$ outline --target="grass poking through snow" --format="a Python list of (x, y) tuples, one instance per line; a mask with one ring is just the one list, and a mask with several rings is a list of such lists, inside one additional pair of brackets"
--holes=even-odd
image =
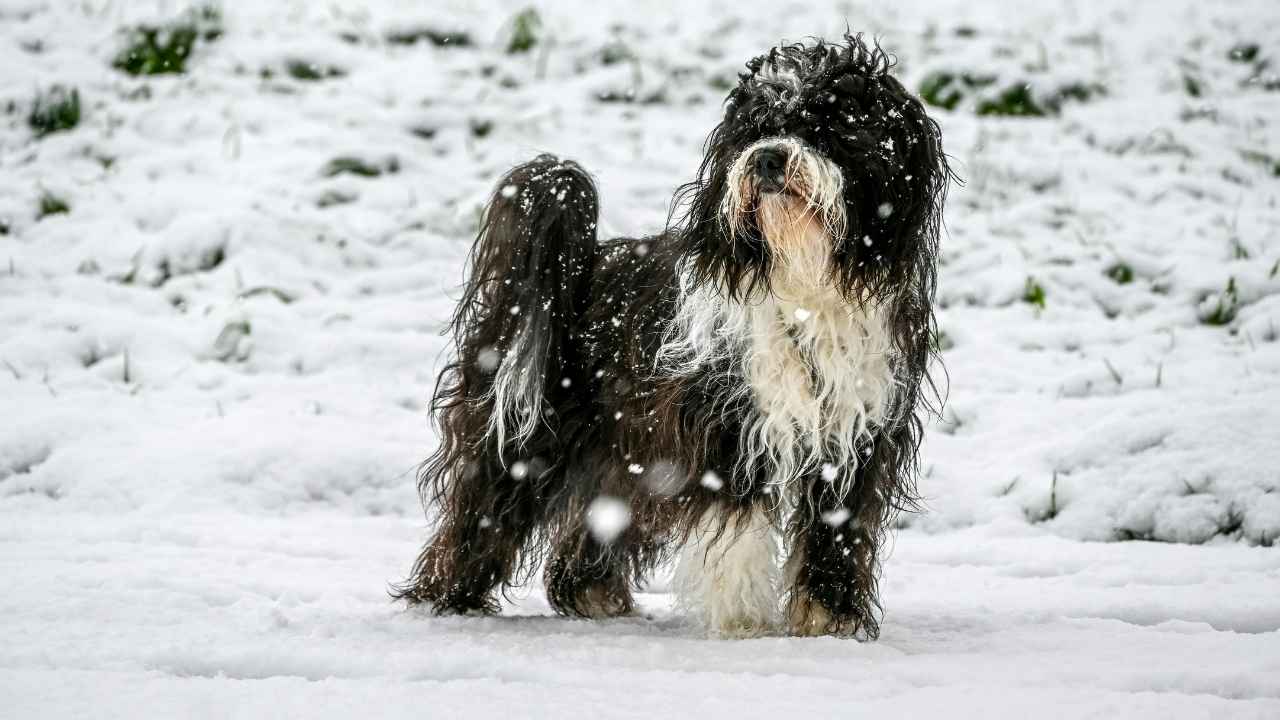
[(1238, 293), (1234, 277), (1230, 277), (1223, 291), (1207, 298), (1203, 307), (1207, 307), (1208, 311), (1202, 314), (1200, 319), (1205, 324), (1216, 326), (1226, 325), (1234, 320), (1238, 312), (1239, 306)]
[(1027, 277), (1022, 298), (1024, 302), (1034, 305), (1040, 310), (1046, 309), (1046, 293), (1044, 287), (1033, 277)]
[(342, 77), (346, 75), (346, 71), (339, 67), (320, 64), (301, 59), (290, 59), (285, 62), (285, 72), (294, 79), (306, 82), (313, 82)]
[(204, 5), (188, 11), (178, 19), (163, 27), (140, 25), (128, 30), (128, 41), (126, 47), (118, 53), (113, 62), (113, 67), (134, 76), (184, 73), (188, 61), (197, 42), (211, 42), (222, 36), (222, 17), (220, 9), (213, 5)]
[(390, 31), (384, 36), (387, 43), (394, 45), (411, 46), (421, 42), (443, 48), (465, 48), (473, 46), (473, 40), (469, 33), (462, 31), (447, 31), (424, 27)]
[(44, 92), (38, 93), (33, 101), (31, 111), (28, 117), (28, 123), (38, 139), (52, 133), (70, 130), (77, 126), (81, 118), (81, 107), (79, 94), (76, 88), (68, 89), (60, 85), (56, 85)]
[(1117, 262), (1107, 268), (1104, 272), (1106, 276), (1118, 284), (1124, 285), (1130, 283), (1134, 280), (1135, 276), (1133, 269), (1125, 263), (1121, 262)]
[(332, 177), (343, 174), (349, 174), (367, 178), (379, 177), (385, 173), (393, 174), (399, 171), (399, 162), (397, 158), (391, 157), (379, 163), (369, 161), (353, 156), (340, 156), (329, 161), (320, 172), (324, 177)]
[(541, 18), (536, 9), (530, 7), (521, 11), (513, 18), (511, 36), (506, 49), (508, 54), (515, 54), (528, 52), (539, 44), (542, 25)]
[(37, 221), (52, 215), (65, 214), (70, 212), (70, 205), (63, 199), (47, 191), (43, 191), (38, 201), (37, 216)]

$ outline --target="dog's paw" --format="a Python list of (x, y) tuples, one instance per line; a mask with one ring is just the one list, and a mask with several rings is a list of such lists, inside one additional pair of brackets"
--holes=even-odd
[(632, 610), (630, 598), (611, 591), (607, 586), (597, 585), (583, 591), (576, 604), (576, 609), (581, 616), (590, 619), (606, 619), (630, 614)]
[(746, 639), (760, 637), (771, 633), (776, 626), (772, 619), (742, 616), (719, 619), (711, 627), (711, 633), (716, 637), (727, 639)]
[(855, 639), (860, 642), (874, 640), (873, 627), (858, 617), (841, 618), (834, 615), (820, 603), (808, 597), (797, 597), (788, 606), (788, 634), (795, 637), (812, 637), (829, 636)]

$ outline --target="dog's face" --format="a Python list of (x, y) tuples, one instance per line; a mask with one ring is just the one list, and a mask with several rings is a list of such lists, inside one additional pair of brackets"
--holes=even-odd
[(931, 283), (942, 198), (950, 176), (940, 144), (939, 130), (919, 101), (888, 73), (891, 61), (878, 47), (867, 47), (858, 36), (846, 35), (841, 45), (819, 41), (781, 46), (751, 61), (726, 101), (724, 118), (709, 137), (699, 179), (684, 188), (682, 197), (689, 203), (685, 235), (699, 281), (719, 282), (731, 296), (747, 296), (758, 290), (781, 292), (805, 286), (833, 288), (852, 302), (887, 297), (897, 287), (915, 280)]

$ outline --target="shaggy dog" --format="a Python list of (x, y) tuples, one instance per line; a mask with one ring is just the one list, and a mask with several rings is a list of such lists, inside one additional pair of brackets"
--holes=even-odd
[(455, 352), (440, 376), (433, 402), (441, 443), (419, 476), (424, 501), (439, 508), (439, 526), (396, 596), (443, 613), (495, 612), (498, 592), (525, 581), (541, 565), (549, 603), (562, 614), (603, 619), (633, 611), (633, 591), (655, 565), (679, 553), (675, 580), (681, 603), (717, 634), (735, 636), (765, 633), (781, 623), (791, 635), (879, 636), (879, 550), (896, 511), (913, 506), (922, 413), (938, 397), (928, 374), (935, 328), (932, 305), (941, 208), (950, 177), (935, 121), (889, 71), (893, 61), (879, 48), (846, 33), (841, 43), (784, 44), (750, 61), (725, 103), (723, 119), (709, 136), (697, 178), (679, 189), (667, 231), (654, 237), (597, 241), (597, 190), (580, 165), (543, 155), (512, 170), (497, 184), (470, 259), (470, 276), (451, 324)]

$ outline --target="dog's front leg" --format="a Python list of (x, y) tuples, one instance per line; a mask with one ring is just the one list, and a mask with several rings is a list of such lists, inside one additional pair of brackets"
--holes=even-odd
[(878, 553), (884, 530), (885, 503), (873, 469), (861, 466), (842, 467), (829, 464), (802, 478), (798, 501), (789, 528), (791, 554), (786, 564), (789, 592), (786, 610), (790, 634), (800, 636), (833, 635), (875, 640), (879, 633), (879, 606), (877, 592), (879, 566)]
[(778, 545), (771, 507), (766, 498), (741, 503), (719, 502), (707, 507), (682, 550), (674, 581), (679, 604), (704, 622), (711, 633), (723, 637), (752, 637), (768, 632), (777, 622), (779, 592)]

